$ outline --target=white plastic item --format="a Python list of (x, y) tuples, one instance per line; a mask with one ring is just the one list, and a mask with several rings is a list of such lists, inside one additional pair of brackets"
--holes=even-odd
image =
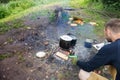
[(36, 57), (41, 58), (46, 56), (46, 53), (42, 51), (36, 53)]

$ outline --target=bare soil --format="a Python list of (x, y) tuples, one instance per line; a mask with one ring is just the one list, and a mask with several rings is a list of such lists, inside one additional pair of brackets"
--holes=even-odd
[[(31, 20), (25, 16), (24, 23), (22, 23), (28, 27), (25, 27), (17, 29), (13, 29), (9, 31), (4, 34), (0, 35), (0, 55), (7, 55), (7, 58), (3, 59), (0, 60), (0, 80), (78, 80), (77, 76), (78, 72), (79, 69), (75, 66), (70, 66), (72, 67), (67, 66), (64, 64), (60, 64), (56, 62), (49, 62), (49, 60), (48, 58), (51, 53), (52, 47), (52, 45), (57, 44), (58, 40), (57, 36), (56, 35), (57, 31), (56, 30), (56, 23), (50, 22), (49, 18), (46, 16), (40, 16), (35, 19), (36, 20)], [(37, 51), (45, 51), (47, 54), (48, 55), (44, 58), (38, 58), (35, 56)], [(51, 39), (52, 37), (54, 41), (50, 41)], [(72, 68), (73, 67), (75, 68)]]

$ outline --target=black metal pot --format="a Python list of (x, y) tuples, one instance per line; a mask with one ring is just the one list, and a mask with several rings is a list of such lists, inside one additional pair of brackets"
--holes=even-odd
[(75, 36), (70, 36), (72, 37), (71, 46), (72, 47), (74, 47), (76, 45), (77, 39)]
[(60, 40), (59, 45), (62, 49), (70, 49), (71, 45), (72, 39), (71, 37), (67, 35), (62, 35), (64, 36), (60, 36)]
[(77, 39), (73, 34), (69, 33), (66, 35), (69, 35), (72, 39), (71, 43), (71, 47), (74, 47), (76, 45)]

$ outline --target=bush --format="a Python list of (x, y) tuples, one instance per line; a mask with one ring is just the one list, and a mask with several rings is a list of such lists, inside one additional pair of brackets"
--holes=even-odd
[(11, 0), (0, 0), (1, 3), (6, 3), (10, 1)]
[(6, 3), (1, 3), (0, 6), (0, 19), (4, 18), (12, 14), (15, 14), (20, 12), (31, 7), (35, 5), (35, 4), (34, 0), (18, 0), (20, 1), (14, 0), (9, 0), (9, 3), (4, 4)]
[(0, 19), (4, 18), (10, 15), (10, 11), (8, 9), (6, 5), (0, 5)]
[(105, 8), (112, 8), (116, 10), (120, 10), (120, 0), (102, 0), (102, 4), (103, 3)]
[(17, 1), (15, 0), (0, 0), (1, 3), (7, 3), (11, 1)]

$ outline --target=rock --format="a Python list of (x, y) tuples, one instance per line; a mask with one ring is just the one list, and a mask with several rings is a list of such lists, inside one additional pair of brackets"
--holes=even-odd
[(78, 26), (77, 24), (73, 23), (72, 23), (69, 25), (75, 27)]
[(37, 17), (37, 19), (40, 19), (40, 17)]
[(71, 21), (68, 21), (68, 24), (71, 24)]
[(69, 18), (69, 21), (72, 21), (73, 19), (74, 18)]
[(49, 45), (49, 43), (50, 42), (46, 41), (44, 43), (45, 46)]
[(33, 47), (29, 47), (27, 48), (31, 50), (32, 48)]
[(10, 70), (9, 66), (7, 69), (8, 70)]
[(43, 32), (41, 32), (41, 36), (45, 36), (45, 33)]
[(29, 62), (24, 63), (26, 64), (26, 67), (31, 68), (29, 67), (33, 67), (33, 63), (28, 61)]
[(28, 30), (32, 28), (31, 27), (27, 27)]
[(8, 44), (8, 42), (4, 42), (4, 45)]
[(95, 26), (99, 25), (95, 22), (89, 22), (89, 24), (92, 24), (90, 25)]
[(46, 76), (46, 80), (47, 79), (50, 77)]
[(29, 43), (25, 43), (25, 46), (29, 45), (27, 44)]
[(56, 73), (59, 73), (59, 71), (56, 71)]
[(5, 74), (4, 76), (3, 74), (3, 78), (6, 78)]
[(35, 71), (35, 69), (31, 69), (30, 71), (31, 73)]

